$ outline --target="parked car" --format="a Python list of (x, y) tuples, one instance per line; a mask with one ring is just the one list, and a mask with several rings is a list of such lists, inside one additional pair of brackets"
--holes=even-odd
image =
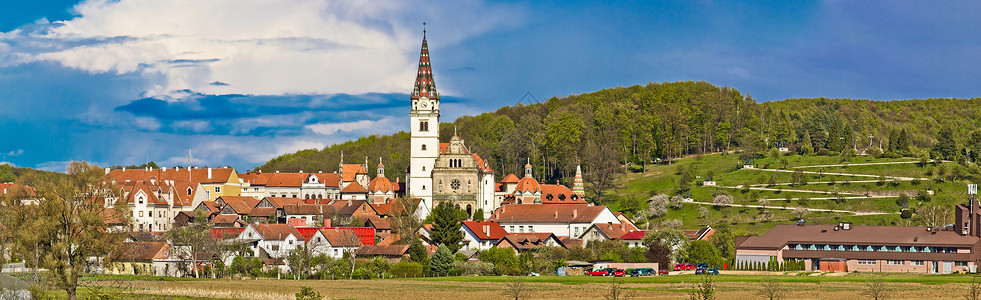
[(656, 271), (652, 268), (636, 268), (634, 269), (630, 269), (630, 276), (651, 276), (656, 274)]
[(540, 274), (533, 272), (530, 273), (525, 276), (540, 276)]
[(616, 277), (622, 277), (626, 275), (626, 273), (624, 269), (616, 269), (611, 273)]
[(694, 270), (695, 268), (695, 266), (690, 264), (678, 264), (674, 266), (674, 271), (679, 271)]
[(658, 275), (668, 275), (668, 270), (664, 269), (661, 269), (658, 271)]
[(699, 263), (698, 265), (697, 263), (696, 269), (705, 269), (709, 268), (708, 264), (704, 263)]
[(718, 270), (711, 268), (698, 268), (700, 269), (696, 269), (695, 274), (698, 275), (719, 275), (719, 274)]
[(614, 275), (615, 271), (615, 269), (611, 268), (607, 268), (603, 269), (600, 269), (589, 272), (589, 275), (594, 276), (609, 276)]

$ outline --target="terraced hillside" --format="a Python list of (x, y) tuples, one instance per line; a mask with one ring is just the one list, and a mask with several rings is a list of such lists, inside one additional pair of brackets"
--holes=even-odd
[[(931, 161), (925, 164), (913, 158), (877, 158), (866, 156), (847, 158), (832, 156), (773, 155), (747, 163), (735, 155), (713, 154), (684, 158), (671, 165), (648, 165), (645, 172), (626, 174), (608, 205), (626, 212), (645, 227), (669, 226), (690, 229), (722, 223), (731, 224), (737, 234), (761, 234), (777, 224), (794, 223), (801, 217), (811, 224), (830, 224), (840, 222), (851, 222), (862, 225), (907, 225), (950, 224), (953, 205), (967, 202), (966, 187), (968, 177), (979, 170), (976, 165), (962, 165), (952, 162)], [(659, 216), (649, 211), (652, 195), (680, 196), (686, 200), (679, 204), (676, 197), (669, 205), (665, 215)], [(901, 217), (904, 201), (912, 214), (905, 218)]]

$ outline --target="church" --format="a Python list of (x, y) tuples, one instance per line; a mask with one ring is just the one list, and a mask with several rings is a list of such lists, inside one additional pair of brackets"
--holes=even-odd
[(483, 217), (487, 217), (501, 202), (494, 197), (496, 184), (494, 174), (488, 163), (475, 153), (471, 153), (461, 138), (455, 134), (447, 144), (439, 142), (440, 110), (440, 98), (436, 88), (431, 66), (428, 46), (424, 31), (417, 75), (411, 95), (411, 111), (410, 166), (408, 172), (408, 195), (421, 199), (423, 203), (431, 208), (444, 202), (448, 202), (456, 208), (466, 211), (470, 219), (480, 209), (483, 213)]

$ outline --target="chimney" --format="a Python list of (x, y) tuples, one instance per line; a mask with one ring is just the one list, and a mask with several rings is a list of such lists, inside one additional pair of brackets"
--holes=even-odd
[(573, 214), (573, 219), (577, 218), (577, 214), (578, 210), (576, 209), (574, 209)]
[(322, 174), (323, 173), (321, 169), (319, 172), (318, 170), (318, 174)]
[(275, 173), (278, 174), (281, 172), (278, 170), (276, 170)]
[(125, 172), (126, 171), (126, 167), (124, 167), (121, 169)]
[(206, 178), (211, 179), (212, 179), (212, 168), (210, 167), (207, 169), (208, 177)]
[(106, 169), (105, 167), (105, 174), (108, 175), (110, 173), (111, 169), (107, 167)]
[(302, 169), (298, 171), (300, 172), (298, 173), (304, 173)]
[(489, 236), (489, 232), (490, 226), (488, 225), (484, 225), (483, 227), (483, 231), (486, 236)]
[(353, 202), (353, 200), (349, 199), (347, 205), (348, 206), (352, 206)]
[(150, 171), (153, 171), (153, 167), (148, 167), (149, 172)]
[(558, 217), (558, 211), (555, 211), (554, 214), (554, 218), (557, 219)]
[(161, 170), (165, 172), (167, 171), (167, 168), (166, 167), (162, 167)]

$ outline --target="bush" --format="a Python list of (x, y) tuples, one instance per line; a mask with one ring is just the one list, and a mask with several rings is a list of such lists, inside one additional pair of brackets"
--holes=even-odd
[(490, 263), (495, 266), (495, 273), (498, 275), (521, 275), (520, 265), (517, 257), (512, 250), (501, 248), (493, 248), (482, 251), (480, 254), (480, 261)]
[(627, 168), (630, 172), (634, 173), (638, 173), (643, 172), (644, 168), (643, 166), (637, 165), (631, 165)]
[(463, 274), (463, 270), (456, 268), (452, 269), (451, 269), (447, 272), (447, 276), (462, 276)]
[(832, 154), (831, 151), (825, 148), (821, 148), (816, 154), (822, 156), (829, 156)]
[(364, 268), (358, 268), (352, 273), (351, 278), (354, 279), (371, 279), (371, 274), (369, 271)]
[(310, 287), (306, 286), (302, 286), (300, 292), (295, 294), (295, 300), (319, 300), (323, 299), (323, 296), (317, 292), (316, 292)]
[(395, 277), (400, 278), (410, 278), (421, 277), (423, 273), (423, 265), (417, 262), (413, 262), (404, 260), (396, 264), (391, 267), (391, 272)]
[(462, 270), (464, 275), (493, 275), (495, 271), (494, 265), (490, 263), (479, 261), (475, 261), (459, 262), (459, 261), (454, 264), (455, 268)]
[(911, 211), (907, 209), (903, 209), (901, 212), (901, 215), (900, 215), (902, 219), (909, 219), (913, 216), (912, 215)]

